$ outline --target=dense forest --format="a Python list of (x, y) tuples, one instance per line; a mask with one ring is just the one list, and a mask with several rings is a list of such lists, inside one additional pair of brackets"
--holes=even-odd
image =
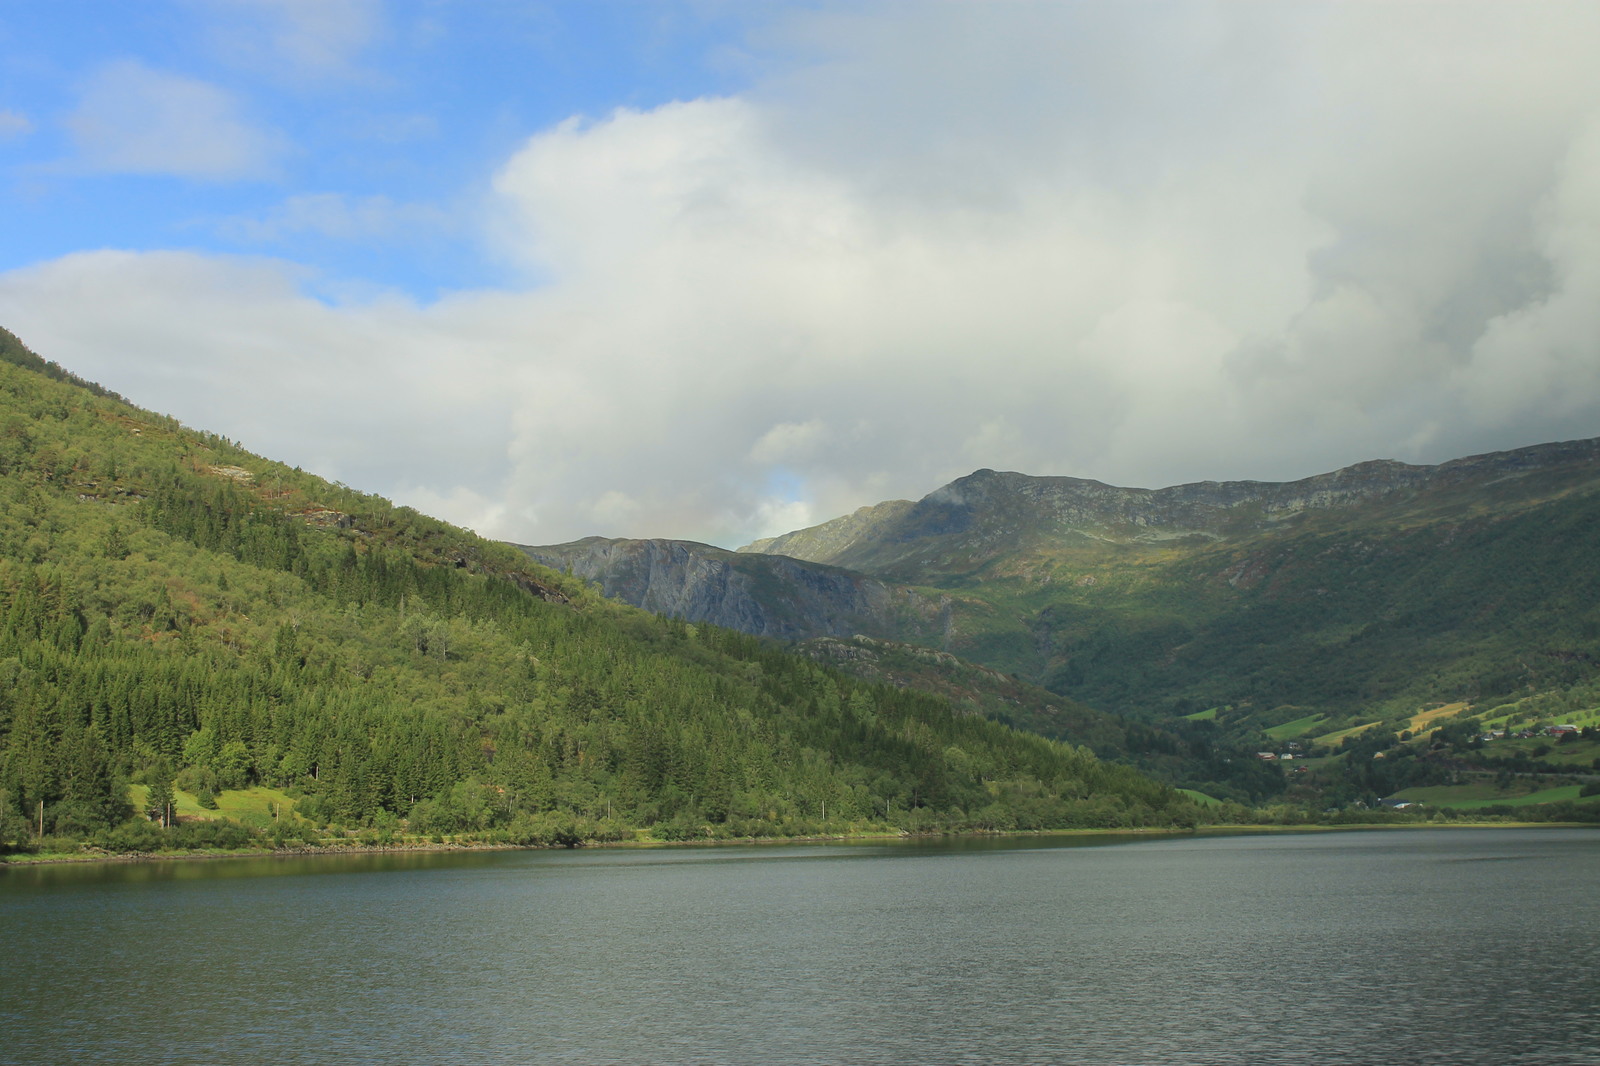
[[(1204, 815), (1181, 794), (1075, 746), (1008, 729), (927, 694), (854, 680), (753, 637), (648, 615), (608, 601), (515, 551), (383, 500), (256, 456), (228, 440), (137, 409), (41, 359), (0, 330), (0, 847), (76, 841), (119, 851), (256, 842), (286, 845), (352, 836), (383, 842), (421, 836), (563, 844), (640, 836), (663, 840), (846, 832), (1192, 825)], [(174, 812), (190, 804), (215, 813), (219, 797), (253, 791), (272, 800), (254, 826)]]

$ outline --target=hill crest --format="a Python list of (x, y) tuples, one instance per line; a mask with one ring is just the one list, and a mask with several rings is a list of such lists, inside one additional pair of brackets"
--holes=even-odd
[(982, 469), (939, 488), (916, 502), (890, 501), (820, 525), (752, 543), (739, 552), (774, 554), (854, 569), (880, 578), (907, 581), (972, 570), (1003, 556), (1077, 538), (1114, 544), (1158, 544), (1169, 541), (1223, 542), (1298, 526), (1315, 526), (1357, 519), (1398, 522), (1472, 506), (1475, 498), (1491, 494), (1497, 507), (1527, 505), (1600, 482), (1600, 439), (1584, 439), (1465, 457), (1434, 465), (1414, 465), (1386, 459), (1372, 460), (1290, 482), (1205, 481), (1153, 489), (1123, 487), (1071, 476), (1042, 476)]

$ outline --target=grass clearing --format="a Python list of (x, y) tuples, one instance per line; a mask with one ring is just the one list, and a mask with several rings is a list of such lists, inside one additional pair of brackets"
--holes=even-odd
[(1452, 718), (1459, 715), (1468, 708), (1468, 704), (1464, 702), (1455, 702), (1431, 709), (1419, 712), (1412, 717), (1405, 728), (1415, 735), (1427, 729), (1431, 728), (1434, 723), (1446, 718)]
[(1581, 728), (1600, 726), (1600, 710), (1594, 709), (1588, 709), (1554, 714), (1545, 716), (1552, 725), (1567, 724)]
[(244, 790), (225, 790), (217, 795), (218, 810), (211, 815), (226, 817), (245, 823), (264, 827), (273, 824), (276, 814), (286, 815), (292, 813), (295, 803), (288, 795), (279, 790), (260, 786)]
[(1177, 791), (1191, 799), (1198, 804), (1204, 806), (1219, 806), (1223, 801), (1197, 790), (1185, 788), (1178, 788)]
[(1208, 709), (1183, 716), (1184, 720), (1195, 721), (1214, 721), (1217, 716), (1219, 708), (1213, 707)]
[(1318, 712), (1302, 718), (1265, 729), (1263, 733), (1276, 740), (1289, 740), (1300, 736), (1326, 721), (1326, 717)]
[(1506, 728), (1509, 720), (1518, 713), (1514, 708), (1503, 705), (1485, 713), (1479, 720), (1485, 730), (1500, 729)]
[(1508, 738), (1491, 742), (1484, 747), (1483, 752), (1492, 765), (1494, 760), (1518, 757), (1530, 757), (1574, 771), (1588, 771), (1600, 767), (1600, 741), (1579, 739), (1557, 743), (1552, 737), (1539, 736), (1531, 738)]
[(1500, 705), (1484, 713), (1481, 720), (1485, 728), (1511, 728), (1508, 723), (1513, 719), (1517, 719), (1516, 729), (1527, 728), (1541, 722), (1551, 724), (1570, 724), (1582, 728), (1586, 726), (1600, 726), (1600, 706), (1570, 711), (1549, 710), (1533, 704), (1537, 697), (1530, 698)]
[(1327, 734), (1314, 739), (1311, 743), (1320, 747), (1335, 747), (1347, 737), (1355, 736), (1381, 725), (1381, 721), (1372, 721)]
[[(260, 828), (270, 827), (274, 822), (275, 812), (283, 816), (292, 816), (295, 801), (282, 791), (261, 786), (240, 790), (224, 790), (217, 794), (217, 809), (210, 809), (200, 806), (197, 795), (175, 788), (173, 792), (176, 817), (180, 819), (203, 820), (225, 818)], [(135, 809), (142, 811), (149, 794), (149, 785), (136, 784), (129, 787), (129, 798)]]
[(1457, 785), (1418, 787), (1404, 790), (1396, 794), (1396, 798), (1434, 806), (1458, 809), (1477, 809), (1494, 806), (1507, 806), (1518, 807), (1579, 799), (1580, 786), (1576, 784), (1564, 785), (1527, 792), (1507, 792), (1496, 788), (1492, 782), (1484, 781)]

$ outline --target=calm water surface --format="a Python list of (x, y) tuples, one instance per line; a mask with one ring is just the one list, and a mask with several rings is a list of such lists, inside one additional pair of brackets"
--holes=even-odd
[(1584, 830), (1407, 830), (1313, 835), (1153, 839), (1088, 846), (1076, 839), (358, 857), (12, 869), (0, 872), (0, 1063), (484, 1063), (1111, 1063), (1600, 1064), (1600, 833)]

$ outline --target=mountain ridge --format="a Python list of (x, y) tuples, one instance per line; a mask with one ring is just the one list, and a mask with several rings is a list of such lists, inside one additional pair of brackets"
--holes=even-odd
[[(1154, 770), (1187, 760), (1168, 779), (1219, 785), (1223, 794), (1259, 797), (1266, 788), (1253, 754), (1288, 729), (1309, 741), (1392, 721), (1394, 737), (1422, 708), (1453, 704), (1483, 716), (1504, 705), (1588, 707), (1600, 688), (1600, 502), (1600, 439), (1581, 439), (1480, 454), (1426, 466), (1376, 459), (1290, 482), (1198, 482), (1154, 490), (1121, 488), (1086, 479), (978, 470), (914, 501), (891, 501), (731, 553), (788, 580), (728, 587), (729, 596), (779, 598), (790, 619), (829, 618), (826, 604), (806, 604), (808, 566), (836, 581), (878, 582), (938, 605), (937, 626), (914, 630), (892, 613), (860, 614), (808, 634), (816, 650), (870, 666), (879, 641), (917, 645), (957, 657), (957, 665), (895, 653), (898, 673), (871, 666), (893, 681), (939, 690), (960, 687), (953, 678), (983, 667), (1089, 708), (1164, 732), (1099, 749)], [(608, 582), (602, 565), (570, 567), (624, 596), (626, 583)], [(1358, 785), (1336, 780), (1329, 793), (1349, 799)], [(1372, 774), (1355, 774), (1360, 788), (1376, 788)], [(658, 568), (651, 580), (671, 585), (674, 575)], [(854, 639), (855, 649), (816, 641)]]
[(944, 551), (974, 529), (982, 513), (1001, 514), (1012, 526), (988, 531), (996, 549), (1015, 550), (1039, 539), (1074, 534), (1114, 544), (1156, 543), (1193, 537), (1222, 542), (1298, 524), (1322, 525), (1332, 512), (1378, 506), (1398, 515), (1424, 493), (1446, 498), (1462, 489), (1542, 476), (1562, 483), (1533, 491), (1532, 499), (1600, 479), (1600, 438), (1542, 444), (1466, 457), (1432, 465), (1414, 465), (1391, 460), (1370, 460), (1290, 482), (1200, 481), (1156, 489), (1128, 488), (1070, 476), (1041, 476), (981, 469), (937, 489), (915, 502), (893, 501), (860, 509), (848, 517), (745, 545), (739, 552), (778, 554), (857, 570), (896, 581), (928, 576), (933, 541)]

